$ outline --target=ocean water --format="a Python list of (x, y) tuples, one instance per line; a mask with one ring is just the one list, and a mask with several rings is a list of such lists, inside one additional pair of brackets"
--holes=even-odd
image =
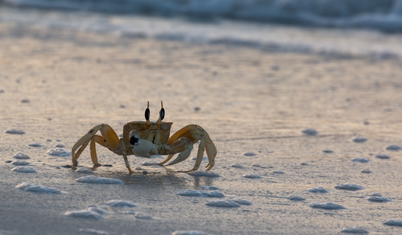
[(366, 56), (382, 59), (394, 59), (402, 56), (401, 36), (402, 28), (402, 0), (241, 0), (122, 0), (118, 1), (110, 0), (0, 0), (0, 21), (20, 24), (39, 25), (45, 27), (56, 27), (110, 33), (115, 33), (131, 37), (147, 37), (162, 40), (175, 40), (194, 43), (224, 44), (253, 47), (265, 50), (284, 52), (315, 53), (348, 56)]

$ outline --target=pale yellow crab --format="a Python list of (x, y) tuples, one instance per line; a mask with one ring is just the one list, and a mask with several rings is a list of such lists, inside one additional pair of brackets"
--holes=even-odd
[[(72, 147), (72, 159), (73, 167), (79, 165), (77, 160), (85, 148), (90, 142), (90, 151), (92, 160), (95, 166), (100, 166), (97, 156), (95, 142), (107, 148), (116, 154), (123, 156), (127, 168), (131, 174), (132, 172), (126, 155), (134, 155), (148, 158), (152, 155), (170, 155), (164, 161), (158, 164), (163, 165), (167, 162), (177, 153), (179, 153), (177, 158), (167, 165), (172, 165), (181, 162), (189, 157), (195, 143), (200, 141), (196, 161), (194, 167), (190, 170), (185, 172), (196, 171), (200, 166), (203, 156), (204, 150), (206, 150), (209, 162), (206, 167), (208, 172), (214, 166), (215, 158), (217, 151), (213, 142), (206, 131), (200, 126), (193, 124), (188, 125), (179, 130), (169, 138), (172, 122), (161, 122), (166, 114), (161, 101), (161, 109), (159, 113), (159, 119), (155, 122), (149, 122), (150, 115), (149, 102), (145, 111), (145, 117), (146, 121), (135, 121), (127, 123), (123, 128), (123, 136), (119, 139), (115, 131), (107, 124), (103, 124), (97, 125), (91, 129), (88, 133), (78, 140), (76, 144)], [(95, 135), (99, 130), (102, 135)]]

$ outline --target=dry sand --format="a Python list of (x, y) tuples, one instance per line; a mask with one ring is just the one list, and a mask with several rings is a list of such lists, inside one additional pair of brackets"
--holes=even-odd
[[(338, 234), (345, 228), (362, 227), (372, 234), (402, 234), (402, 228), (383, 224), (388, 219), (402, 220), (401, 153), (384, 149), (391, 144), (402, 146), (402, 64), (400, 60), (386, 60), (310, 54), (278, 53), (243, 47), (219, 45), (197, 45), (171, 41), (157, 41), (145, 38), (31, 27), (0, 23), (0, 234), (74, 234), (91, 232), (114, 234), (171, 234), (175, 231), (202, 231), (208, 234)], [(201, 125), (208, 131), (218, 150), (214, 172), (222, 176), (215, 178), (171, 172), (161, 167), (140, 165), (148, 159), (131, 156), (130, 161), (136, 172), (129, 176), (122, 158), (103, 148), (98, 146), (99, 162), (113, 166), (96, 168), (93, 173), (82, 174), (63, 167), (71, 162), (70, 157), (49, 156), (46, 152), (58, 145), (69, 151), (75, 142), (96, 124), (107, 123), (120, 133), (125, 122), (144, 119), (145, 102), (150, 101), (151, 119), (156, 120), (162, 99), (166, 112), (165, 120), (173, 122), (172, 132), (190, 123)], [(26, 160), (37, 173), (14, 173), (13, 156), (19, 152), (27, 154), (30, 158)], [(209, 195), (203, 186), (215, 186), (225, 198), (195, 197), (177, 195), (183, 190), (202, 190), (201, 195)], [(113, 185), (80, 183), (75, 180), (87, 175), (123, 180), (124, 184)], [(43, 193), (23, 190), (15, 186), (27, 182), (59, 190), (63, 193)], [(233, 208), (214, 207), (208, 205), (233, 205), (233, 197), (253, 203)], [(188, 170), (194, 163), (191, 157), (168, 170)], [(333, 210), (312, 208), (327, 202), (338, 204), (347, 209)], [(362, 186), (362, 190), (353, 191), (334, 188), (339, 184), (351, 183)], [(93, 167), (87, 149), (80, 158), (80, 166)], [(382, 203), (366, 200), (375, 192), (392, 201)], [(107, 204), (111, 200), (124, 200), (123, 204), (132, 203), (137, 207), (114, 207)], [(301, 131), (307, 128), (313, 128), (319, 132), (317, 136), (306, 136)], [(20, 128), (26, 134), (8, 134), (4, 132), (11, 128)], [(312, 193), (307, 190), (317, 187), (327, 188), (328, 193)], [(72, 211), (86, 210), (82, 218), (75, 218)], [(362, 143), (351, 141), (356, 135), (368, 139)], [(306, 200), (294, 201), (286, 198), (292, 195), (300, 196)], [(389, 159), (375, 158), (379, 154), (387, 154)], [(368, 162), (351, 161), (356, 158), (366, 158)], [(158, 163), (164, 158), (150, 159)], [(244, 175), (262, 178), (248, 178)], [(213, 200), (226, 200), (217, 203)]]

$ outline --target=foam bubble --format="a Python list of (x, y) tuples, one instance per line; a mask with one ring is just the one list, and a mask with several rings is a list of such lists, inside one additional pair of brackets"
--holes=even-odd
[(218, 207), (229, 207), (227, 208), (236, 207), (240, 207), (240, 204), (237, 203), (232, 200), (226, 199), (228, 200), (213, 200), (206, 203), (207, 206)]
[(140, 213), (135, 213), (134, 217), (137, 219), (150, 220), (155, 220), (155, 218), (150, 215), (143, 213), (142, 213), (138, 212)]
[(103, 218), (102, 215), (99, 214), (93, 211), (87, 210), (80, 210), (76, 211), (67, 211), (65, 214), (66, 216), (80, 218), (93, 219), (98, 220)]
[(231, 199), (232, 201), (240, 205), (252, 205), (252, 202), (242, 199), (238, 198), (235, 198)]
[(128, 201), (120, 200), (111, 200), (106, 203), (106, 204), (112, 207), (135, 207), (137, 206), (133, 203)]
[(391, 220), (387, 220), (383, 222), (383, 224), (391, 226), (397, 226), (402, 227), (402, 222), (401, 220), (389, 219)]
[(313, 193), (328, 193), (329, 191), (328, 189), (321, 187), (314, 187), (309, 189), (306, 191)]
[(202, 231), (194, 230), (185, 231), (179, 230), (177, 231), (175, 231), (171, 234), (174, 235), (206, 235), (208, 234)]
[(234, 168), (244, 168), (244, 166), (243, 166), (239, 163), (236, 162), (230, 165), (230, 166)]
[(244, 153), (244, 156), (256, 156), (257, 154), (253, 152), (248, 152)]
[(369, 233), (369, 231), (362, 227), (346, 227), (348, 228), (344, 228), (344, 229), (340, 231), (343, 233), (356, 233), (360, 234)]
[(386, 147), (386, 150), (395, 151), (397, 151), (402, 150), (402, 148), (400, 146), (396, 145), (390, 145)]
[(95, 212), (102, 215), (105, 214), (107, 214), (107, 211), (99, 206), (97, 205), (92, 205), (88, 206), (87, 210)]
[(29, 183), (30, 182), (25, 182), (16, 186), (16, 188), (26, 191), (30, 192), (43, 193), (47, 193), (60, 194), (63, 192), (55, 188), (51, 188), (35, 184)]
[(49, 150), (48, 149), (47, 154), (52, 156), (67, 157), (71, 156), (71, 152), (64, 150), (66, 149), (60, 148), (54, 148)]
[(360, 172), (365, 173), (371, 173), (373, 172), (369, 169), (367, 168), (365, 169), (364, 169)]
[(30, 143), (29, 146), (32, 147), (42, 147), (44, 146), (39, 143), (33, 142), (35, 143)]
[(367, 141), (367, 139), (361, 136), (355, 136), (352, 140), (353, 142), (358, 143), (363, 143)]
[(99, 235), (108, 235), (108, 232), (100, 230), (91, 229), (87, 228), (81, 228), (80, 227), (79, 232), (88, 234)]
[(19, 152), (12, 157), (16, 159), (22, 159), (20, 160), (25, 159), (29, 159), (31, 158), (27, 155), (21, 152)]
[(189, 189), (191, 190), (182, 190), (176, 194), (182, 196), (200, 197), (225, 197), (224, 194), (221, 193), (217, 191), (203, 191), (193, 190)]
[(188, 173), (189, 175), (196, 176), (211, 177), (222, 177), (217, 173), (209, 171), (194, 171), (196, 172), (192, 172)]
[(302, 133), (305, 135), (311, 136), (314, 136), (318, 134), (318, 131), (312, 128), (308, 128), (304, 130), (302, 130)]
[(81, 173), (93, 173), (93, 172), (90, 168), (86, 167), (80, 167), (82, 168), (78, 168), (76, 171), (76, 172)]
[(250, 178), (254, 179), (258, 178), (262, 178), (262, 177), (255, 173), (249, 173), (243, 176), (245, 178)]
[(330, 210), (347, 209), (341, 205), (330, 202), (327, 202), (322, 204), (318, 203), (314, 203), (310, 205), (310, 207), (314, 208)]
[(112, 178), (101, 177), (97, 177), (92, 175), (88, 176), (84, 176), (77, 179), (76, 180), (77, 182), (84, 183), (102, 184), (123, 184), (125, 183), (121, 180)]
[(26, 166), (19, 166), (14, 168), (13, 167), (12, 171), (20, 173), (35, 173), (38, 172), (34, 169), (30, 167)]
[(292, 195), (288, 196), (287, 199), (294, 201), (302, 201), (306, 199), (300, 196)]
[(62, 144), (58, 144), (54, 147), (59, 148), (64, 148), (66, 146)]
[(374, 194), (367, 199), (368, 200), (372, 202), (381, 202), (379, 203), (388, 202), (392, 200), (386, 197), (382, 197), (381, 194)]
[(347, 184), (338, 184), (336, 187), (335, 185), (335, 189), (347, 190), (354, 191), (361, 190), (365, 188), (359, 185), (350, 183), (345, 183)]
[(12, 162), (13, 165), (24, 166), (31, 164), (30, 163), (24, 160), (17, 160)]
[(329, 149), (325, 149), (323, 150), (322, 151), (322, 152), (327, 153), (333, 153), (334, 151)]
[(17, 134), (21, 135), (26, 133), (21, 129), (17, 128), (10, 128), (12, 129), (7, 129), (5, 132), (5, 133), (10, 134)]
[(384, 159), (389, 159), (391, 158), (387, 155), (383, 154), (379, 154), (375, 156), (375, 158)]
[(153, 166), (158, 165), (159, 167), (159, 163), (154, 161), (147, 161), (140, 164), (143, 166)]
[(205, 190), (218, 190), (221, 189), (215, 186), (202, 186), (201, 188)]
[(351, 160), (354, 162), (366, 163), (370, 161), (370, 159), (366, 158), (355, 158)]

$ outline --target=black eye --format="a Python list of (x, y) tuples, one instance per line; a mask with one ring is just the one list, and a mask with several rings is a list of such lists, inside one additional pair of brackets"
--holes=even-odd
[(164, 108), (162, 108), (159, 113), (160, 119), (161, 120), (163, 120), (165, 115), (165, 111)]
[(136, 145), (134, 144), (138, 143), (139, 139), (133, 136), (131, 136), (130, 139), (130, 144), (132, 145)]

